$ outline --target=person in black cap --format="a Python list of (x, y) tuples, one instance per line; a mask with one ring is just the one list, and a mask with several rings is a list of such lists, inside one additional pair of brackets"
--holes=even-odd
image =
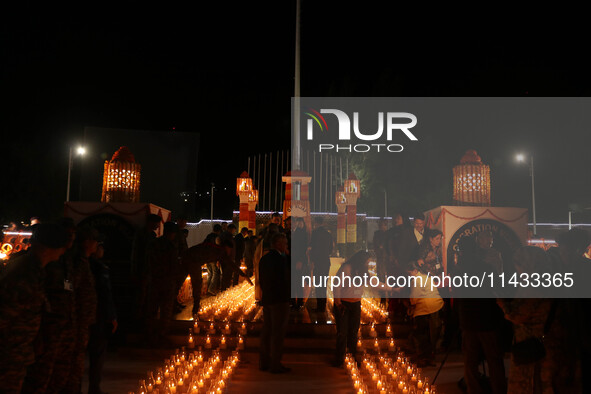
[(34, 341), (38, 334), (43, 310), (46, 306), (43, 285), (43, 269), (49, 262), (57, 260), (65, 251), (67, 236), (65, 229), (60, 225), (52, 223), (40, 223), (34, 227), (31, 239), (31, 246), (27, 253), (11, 261), (0, 277), (0, 380), (1, 388), (4, 393), (20, 393), (26, 373), (27, 367), (34, 363)]
[(22, 393), (38, 393), (48, 391), (49, 386), (58, 393), (65, 385), (70, 373), (72, 356), (74, 349), (74, 339), (76, 335), (74, 297), (73, 281), (72, 277), (75, 254), (73, 249), (76, 236), (76, 227), (73, 219), (64, 217), (59, 220), (59, 224), (65, 229), (68, 236), (65, 253), (57, 260), (51, 262), (44, 267), (44, 288), (47, 307), (43, 312), (37, 341), (43, 342), (43, 346), (36, 346), (35, 363), (27, 367), (27, 373), (22, 389)]

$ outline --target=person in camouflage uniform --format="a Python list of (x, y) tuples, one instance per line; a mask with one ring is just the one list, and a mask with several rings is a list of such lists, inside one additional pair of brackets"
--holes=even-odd
[(94, 229), (88, 227), (79, 229), (76, 236), (77, 254), (74, 261), (73, 274), (74, 297), (75, 297), (74, 307), (76, 319), (75, 324), (75, 335), (73, 339), (73, 359), (71, 360), (70, 373), (65, 387), (64, 392), (69, 393), (80, 393), (81, 391), (85, 357), (89, 338), (89, 329), (96, 319), (97, 296), (94, 284), (94, 278), (91, 271), (89, 263), (89, 257), (97, 250), (98, 242), (102, 240), (98, 232)]
[(74, 299), (72, 281), (72, 255), (71, 250), (73, 246), (76, 232), (74, 222), (65, 218), (59, 222), (66, 230), (69, 236), (66, 246), (66, 253), (57, 260), (49, 263), (44, 269), (44, 287), (49, 307), (42, 315), (39, 338), (43, 346), (38, 346), (35, 356), (35, 363), (28, 367), (22, 391), (24, 393), (58, 393), (65, 383), (65, 377), (59, 384), (56, 380), (50, 385), (53, 373), (67, 375), (70, 367), (69, 361), (63, 372), (55, 368), (56, 360), (61, 356), (60, 351), (63, 341), (73, 337), (74, 314), (73, 305)]
[(176, 279), (179, 274), (180, 268), (176, 238), (178, 234), (178, 226), (172, 222), (168, 222), (164, 224), (163, 235), (154, 242), (148, 252), (148, 259), (152, 281), (151, 290), (149, 300), (148, 316), (151, 320), (148, 329), (148, 340), (153, 343), (162, 341), (172, 318), (175, 298), (178, 290), (176, 286)]
[(67, 236), (64, 228), (58, 224), (44, 223), (35, 226), (31, 239), (31, 248), (23, 255), (10, 261), (0, 277), (0, 384), (3, 393), (20, 393), (28, 366), (32, 365), (35, 360), (35, 346), (41, 345), (37, 340), (43, 310), (48, 307), (43, 286), (43, 267), (52, 261), (56, 260), (64, 253)]

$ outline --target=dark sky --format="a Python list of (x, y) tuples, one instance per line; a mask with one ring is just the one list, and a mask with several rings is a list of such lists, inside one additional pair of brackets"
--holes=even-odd
[[(31, 214), (52, 215), (59, 213), (65, 192), (68, 147), (80, 140), (85, 126), (129, 129), (200, 132), (200, 145), (197, 190), (206, 191), (212, 181), (221, 186), (233, 187), (235, 178), (245, 168), (247, 155), (290, 148), (290, 98), (293, 94), (295, 1), (279, 1), (270, 3), (200, 2), (197, 9), (168, 8), (143, 9), (137, 4), (120, 3), (52, 13), (35, 10), (33, 6), (15, 17), (4, 16), (0, 46), (0, 79), (3, 101), (0, 128), (3, 153), (4, 181), (0, 189), (0, 217), (2, 221), (28, 218)], [(330, 3), (303, 1), (302, 20), (302, 96), (589, 96), (590, 84), (586, 34), (572, 18), (575, 10), (567, 16), (553, 10), (530, 10), (522, 14), (498, 6), (498, 10), (411, 10), (396, 4), (386, 6), (381, 2)], [(551, 159), (557, 161), (569, 154), (558, 138)], [(547, 170), (536, 181), (551, 185), (561, 174)], [(501, 142), (492, 142), (492, 150), (499, 151)], [(548, 218), (559, 216), (549, 207)], [(523, 145), (527, 147), (529, 136), (523, 136)], [(493, 14), (492, 22), (482, 19)]]

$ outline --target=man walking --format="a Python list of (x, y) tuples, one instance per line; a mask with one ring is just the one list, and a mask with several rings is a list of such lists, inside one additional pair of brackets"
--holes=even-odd
[(285, 373), (290, 371), (291, 369), (282, 365), (281, 361), (283, 350), (283, 343), (289, 317), (290, 303), (290, 263), (286, 255), (287, 249), (287, 239), (284, 233), (275, 233), (271, 239), (271, 250), (260, 259), (259, 266), (259, 279), (262, 292), (261, 304), (263, 308), (263, 326), (261, 334), (261, 345), (259, 365), (260, 370), (268, 370), (272, 373)]

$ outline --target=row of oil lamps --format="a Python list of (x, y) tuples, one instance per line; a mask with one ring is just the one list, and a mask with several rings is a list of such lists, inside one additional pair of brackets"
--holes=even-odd
[(210, 357), (206, 359), (202, 351), (187, 352), (183, 346), (182, 351), (177, 350), (175, 355), (165, 361), (163, 366), (154, 371), (149, 371), (146, 379), (140, 380), (138, 390), (128, 394), (144, 394), (148, 393), (163, 394), (198, 394), (202, 393), (213, 394), (220, 394), (224, 392), (231, 376), (238, 364), (240, 359), (238, 350), (234, 351), (224, 360), (219, 349), (213, 351)]
[(388, 312), (386, 308), (381, 304), (379, 298), (362, 298), (361, 307), (361, 322), (365, 324), (376, 323), (383, 323), (387, 320), (388, 316)]
[(436, 394), (436, 386), (430, 384), (428, 378), (423, 376), (420, 368), (418, 368), (405, 357), (403, 352), (398, 351), (392, 356), (378, 354), (374, 356), (364, 354), (362, 362), (358, 365), (353, 355), (349, 354), (346, 356), (345, 363), (347, 371), (352, 380), (356, 394), (366, 394), (374, 392), (381, 394), (387, 394), (391, 393), (402, 394)]
[(246, 282), (244, 282), (239, 285), (233, 287), (221, 293), (215, 297), (207, 298), (201, 301), (199, 316), (200, 320), (215, 321), (232, 321), (245, 320), (256, 308), (254, 291), (254, 287)]

